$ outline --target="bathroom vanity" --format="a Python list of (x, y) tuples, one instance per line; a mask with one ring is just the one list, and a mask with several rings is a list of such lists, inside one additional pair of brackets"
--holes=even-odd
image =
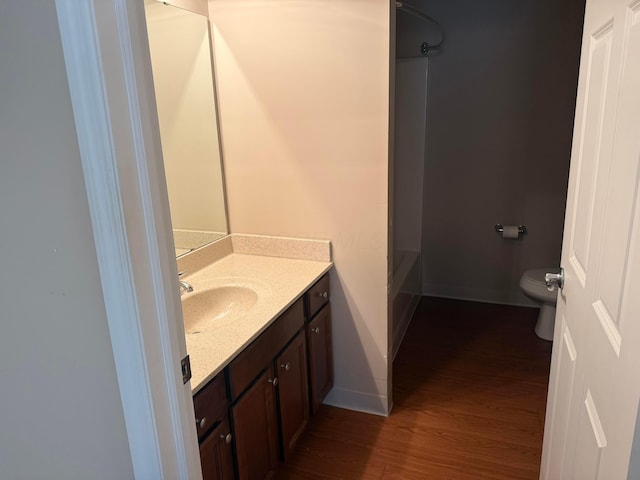
[(192, 275), (184, 276), (193, 286), (194, 292), (182, 296), (187, 346), (191, 361), (195, 416), (204, 479), (259, 479), (274, 478), (279, 462), (286, 461), (306, 427), (312, 414), (316, 412), (333, 384), (329, 271), (332, 262), (241, 254), (233, 252)]

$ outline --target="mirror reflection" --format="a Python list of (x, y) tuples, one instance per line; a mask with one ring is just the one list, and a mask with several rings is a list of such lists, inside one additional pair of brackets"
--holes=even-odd
[(171, 215), (177, 257), (227, 234), (224, 193), (213, 78), (211, 47), (208, 19), (204, 16), (176, 6), (154, 1), (145, 1), (145, 7), (153, 76)]

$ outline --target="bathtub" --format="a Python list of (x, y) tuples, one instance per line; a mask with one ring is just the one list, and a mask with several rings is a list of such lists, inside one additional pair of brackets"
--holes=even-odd
[(421, 282), (420, 253), (411, 251), (395, 251), (394, 256), (393, 275), (391, 287), (392, 317), (392, 349), (391, 347), (392, 358), (395, 358), (397, 352), (421, 297)]

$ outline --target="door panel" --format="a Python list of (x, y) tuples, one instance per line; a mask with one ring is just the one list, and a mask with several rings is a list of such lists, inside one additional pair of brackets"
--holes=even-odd
[(597, 479), (602, 450), (607, 446), (606, 437), (594, 402), (590, 392), (588, 390), (580, 411), (580, 415), (577, 439), (578, 440), (577, 451), (581, 452), (582, 457), (580, 461), (574, 462), (574, 467), (572, 473), (567, 478), (585, 479), (592, 478)]
[(584, 383), (578, 374), (578, 354), (570, 331), (564, 317), (561, 317), (559, 326), (557, 330), (558, 336), (554, 339), (555, 345), (559, 345), (552, 370), (551, 378), (556, 380), (549, 390), (555, 392), (555, 397), (549, 400), (550, 405), (554, 405), (553, 413), (554, 419), (549, 421), (549, 414), (547, 422), (555, 425), (555, 435), (545, 444), (550, 455), (545, 465), (543, 461), (543, 478), (555, 478), (549, 472), (562, 472), (561, 478), (567, 478), (572, 466), (571, 462), (574, 450), (574, 442), (570, 439), (575, 438), (577, 418), (569, 414), (578, 408)]
[[(559, 370), (555, 375), (555, 379), (556, 383), (555, 388), (556, 395), (553, 401), (555, 406), (554, 413), (557, 418), (553, 420), (556, 422), (557, 433), (555, 443), (551, 449), (551, 457), (549, 461), (551, 465), (560, 465), (564, 456), (566, 435), (568, 430), (569, 414), (571, 407), (571, 402), (573, 393), (571, 389), (559, 389), (557, 385), (560, 382), (566, 385), (573, 385), (575, 380), (576, 362), (577, 353), (569, 331), (563, 317), (561, 327), (562, 333), (560, 340), (562, 344), (559, 351), (559, 360), (556, 366)], [(553, 468), (561, 471), (560, 466)]]
[(578, 176), (579, 180), (573, 207), (575, 211), (573, 223), (571, 240), (573, 265), (583, 286), (585, 285), (588, 266), (588, 253), (591, 241), (592, 225), (598, 164), (600, 159), (601, 145), (605, 111), (607, 80), (611, 59), (612, 24), (608, 24), (601, 28), (594, 37), (590, 48), (588, 61), (589, 66), (586, 90), (587, 90), (582, 121), (582, 132), (577, 161)]

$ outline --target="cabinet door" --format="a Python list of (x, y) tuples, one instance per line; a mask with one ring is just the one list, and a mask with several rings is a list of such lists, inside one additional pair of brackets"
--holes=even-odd
[(289, 345), (276, 359), (276, 366), (278, 370), (279, 384), (278, 396), (283, 452), (285, 460), (292, 451), (300, 435), (307, 426), (309, 418), (309, 404), (306, 349), (304, 332), (300, 332)]
[(274, 387), (277, 383), (271, 368), (259, 376), (255, 384), (247, 390), (232, 408), (232, 413), (238, 469), (238, 476), (240, 480), (257, 480), (274, 478), (277, 466), (278, 457), (277, 446), (277, 428)]
[(330, 304), (327, 304), (307, 326), (307, 335), (309, 362), (309, 381), (310, 385), (312, 413), (316, 413), (323, 400), (333, 385), (333, 365), (332, 348), (331, 315)]
[(229, 424), (226, 418), (211, 433), (200, 446), (200, 452), (203, 480), (234, 480), (234, 474), (233, 455), (231, 441), (232, 439)]

